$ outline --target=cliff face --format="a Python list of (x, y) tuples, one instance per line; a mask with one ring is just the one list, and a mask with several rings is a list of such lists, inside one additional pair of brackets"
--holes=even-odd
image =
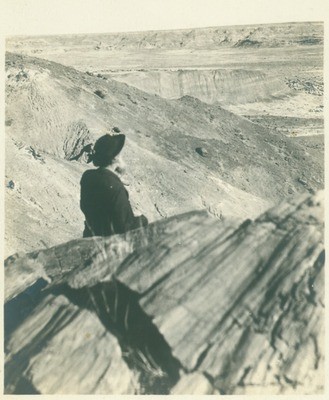
[(239, 394), (246, 393), (289, 394), (323, 393), (324, 380), (324, 267), (323, 220), (323, 192), (313, 196), (304, 195), (282, 203), (253, 221), (248, 220), (241, 224), (219, 221), (200, 211), (165, 219), (142, 229), (109, 238), (79, 239), (56, 247), (27, 254), (16, 254), (6, 260), (5, 273), (6, 302), (5, 307), (5, 393), (64, 393), (105, 394), (132, 393)]
[(238, 104), (266, 101), (272, 101), (281, 97), (291, 95), (292, 92), (284, 82), (281, 76), (268, 76), (262, 71), (217, 69), (219, 70), (188, 70), (168, 71), (158, 71), (117, 73), (111, 76), (118, 81), (123, 82), (136, 87), (149, 93), (154, 93), (166, 98), (172, 99), (190, 95), (208, 103), (218, 102), (225, 105)]

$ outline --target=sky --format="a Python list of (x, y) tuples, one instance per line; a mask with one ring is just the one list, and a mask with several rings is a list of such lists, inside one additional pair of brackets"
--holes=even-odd
[(302, 21), (323, 21), (325, 15), (329, 13), (329, 0), (0, 0), (0, 31), (4, 36), (73, 33), (97, 33), (173, 29), (248, 24)]

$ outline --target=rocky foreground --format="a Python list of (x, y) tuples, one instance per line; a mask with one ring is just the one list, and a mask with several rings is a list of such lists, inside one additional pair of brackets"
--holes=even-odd
[(322, 393), (324, 384), (324, 281), (323, 192), (290, 199), (265, 213), (254, 221), (247, 220), (242, 224), (220, 221), (201, 211), (193, 212), (162, 220), (144, 229), (108, 238), (79, 239), (48, 249), (9, 257), (5, 264), (5, 393), (80, 394), (145, 394), (149, 393), (176, 394), (290, 394)]

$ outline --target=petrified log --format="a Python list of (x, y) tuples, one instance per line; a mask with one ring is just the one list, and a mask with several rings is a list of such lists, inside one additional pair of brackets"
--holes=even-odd
[[(6, 360), (6, 392), (11, 393), (32, 393), (83, 394), (92, 392), (99, 394), (117, 393), (122, 394), (134, 394), (139, 387), (137, 378), (130, 370), (122, 358), (122, 353), (117, 340), (101, 323), (95, 314), (87, 310), (81, 309), (72, 303), (63, 295), (55, 296), (48, 293), (40, 302), (26, 320), (15, 329), (6, 345), (8, 356)], [(29, 376), (33, 377), (31, 382), (26, 383), (27, 378), (27, 370)]]
[(324, 384), (324, 255), (323, 232), (323, 192), (313, 196), (303, 196), (289, 200), (270, 210), (254, 221), (247, 220), (240, 226), (211, 218), (204, 212), (193, 212), (154, 223), (147, 228), (108, 238), (95, 238), (76, 240), (50, 249), (9, 257), (5, 262), (6, 291), (5, 318), (6, 357), (5, 372), (5, 393), (37, 392), (44, 393), (210, 393), (234, 394), (249, 393), (284, 394), (322, 393)]

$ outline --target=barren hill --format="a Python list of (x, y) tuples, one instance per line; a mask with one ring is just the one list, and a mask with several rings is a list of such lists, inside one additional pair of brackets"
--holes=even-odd
[[(73, 67), (83, 72), (87, 71), (116, 79), (149, 93), (172, 99), (188, 95), (209, 103), (217, 102), (222, 106), (239, 115), (256, 117), (260, 123), (278, 130), (287, 135), (311, 135), (323, 133), (323, 41), (324, 31), (322, 22), (303, 22), (297, 23), (220, 27), (184, 30), (82, 35), (41, 36), (29, 37), (12, 37), (7, 39), (6, 46), (8, 50), (23, 54), (32, 55)], [(286, 120), (282, 118), (289, 116), (290, 120), (286, 128)]]
[[(128, 172), (125, 179), (135, 211), (145, 213), (151, 221), (193, 209), (206, 208), (219, 218), (233, 217), (239, 219), (255, 216), (271, 204), (296, 192), (314, 191), (323, 187), (323, 168), (321, 156), (309, 153), (305, 147), (279, 133), (255, 124), (216, 105), (209, 105), (188, 96), (178, 100), (166, 100), (102, 76), (93, 76), (53, 62), (8, 53), (6, 59), (6, 226), (7, 254), (20, 250), (26, 251), (46, 245), (52, 245), (81, 235), (83, 219), (79, 207), (79, 180), (82, 173), (88, 167), (84, 161), (72, 161), (83, 146), (115, 126), (127, 135), (127, 144), (124, 150)], [(197, 147), (202, 149), (202, 155), (196, 152)]]

